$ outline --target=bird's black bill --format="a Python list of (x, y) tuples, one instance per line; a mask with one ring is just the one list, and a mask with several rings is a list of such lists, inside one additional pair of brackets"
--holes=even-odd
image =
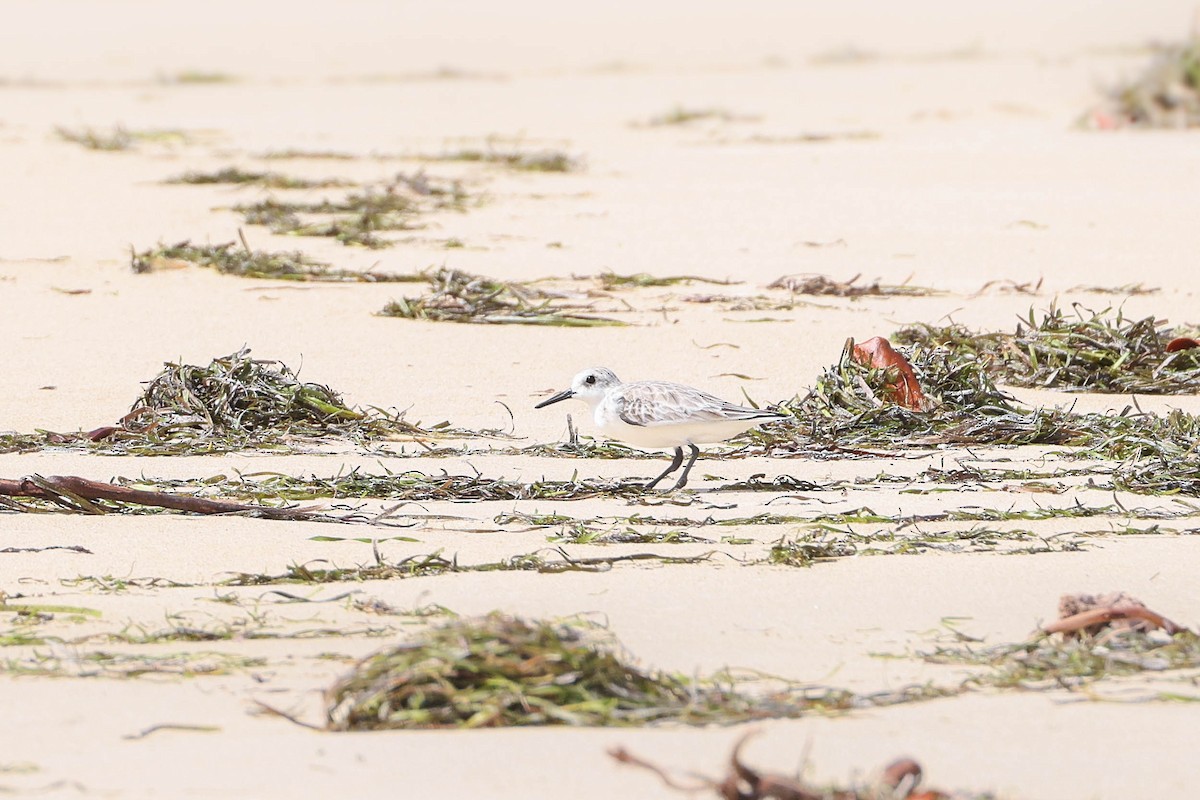
[(568, 389), (558, 393), (539, 403), (534, 406), (535, 409), (539, 409), (557, 402), (571, 398), (575, 394), (573, 390)]

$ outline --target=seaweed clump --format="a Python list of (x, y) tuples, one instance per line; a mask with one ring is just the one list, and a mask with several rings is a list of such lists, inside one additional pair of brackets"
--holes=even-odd
[(903, 344), (947, 347), (962, 355), (985, 361), (991, 374), (1000, 381), (1016, 386), (1100, 392), (1158, 394), (1189, 394), (1200, 391), (1200, 347), (1170, 351), (1167, 344), (1174, 338), (1174, 332), (1152, 316), (1134, 320), (1110, 309), (1094, 312), (1076, 305), (1073, 317), (1053, 306), (1038, 320), (1032, 310), (1012, 334), (994, 333), (975, 334), (960, 326), (938, 327), (918, 324), (898, 331), (895, 339)]
[(458, 620), (432, 629), (414, 641), (370, 655), (327, 691), (327, 728), (340, 731), (440, 727), (468, 728), (537, 725), (643, 725), (656, 720), (672, 719), (697, 723), (748, 711), (747, 701), (728, 693), (699, 688), (673, 676), (649, 673), (624, 662), (611, 650), (597, 645), (579, 628), (516, 618), (494, 613), (483, 618)]
[[(1073, 457), (1116, 461), (1101, 471), (1111, 476), (1112, 489), (1142, 493), (1200, 496), (1200, 417), (1176, 409), (1160, 416), (1128, 407), (1118, 413), (1078, 413), (1056, 408), (1025, 408), (996, 386), (994, 363), (1005, 337), (993, 334), (974, 335), (959, 326), (936, 329), (924, 326), (902, 330), (895, 338), (915, 343), (896, 348), (906, 358), (930, 403), (918, 410), (894, 401), (896, 379), (892, 368), (876, 368), (855, 359), (851, 341), (837, 364), (827, 368), (809, 393), (781, 405), (796, 419), (796, 424), (767, 425), (742, 436), (749, 452), (786, 453), (824, 451), (875, 456), (868, 448), (885, 450), (963, 445), (1059, 445), (1072, 448)], [(1143, 362), (1133, 377), (1150, 372)], [(1139, 328), (1154, 330), (1146, 320)]]
[(519, 282), (507, 282), (445, 268), (424, 275), (431, 285), (430, 292), (419, 297), (408, 297), (390, 301), (379, 313), (384, 316), (435, 321), (490, 324), (517, 324), (571, 327), (621, 326), (627, 324), (619, 320), (580, 313), (587, 306), (568, 302), (564, 295)]
[(373, 409), (366, 411), (352, 408), (330, 387), (303, 381), (281, 361), (251, 358), (247, 347), (203, 366), (169, 362), (148, 385), (118, 426), (88, 434), (93, 441), (103, 441), (124, 451), (145, 454), (192, 452), (223, 452), (250, 447), (281, 447), (291, 438), (337, 437), (362, 439), (398, 433), (427, 434), (431, 432), (404, 421), (402, 416)]
[(1061, 444), (1074, 442), (1078, 435), (1070, 414), (1054, 410), (1027, 410), (1017, 405), (1014, 399), (996, 386), (982, 358), (944, 346), (912, 346), (896, 348), (911, 367), (928, 401), (925, 408), (915, 409), (886, 399), (895, 395), (896, 372), (890, 367), (873, 367), (855, 358), (853, 341), (849, 341), (838, 362), (825, 370), (808, 393), (783, 404), (782, 408), (793, 415), (798, 425), (769, 425), (745, 435), (750, 442), (771, 450), (822, 449), (851, 450), (864, 447), (933, 446), (948, 444)]

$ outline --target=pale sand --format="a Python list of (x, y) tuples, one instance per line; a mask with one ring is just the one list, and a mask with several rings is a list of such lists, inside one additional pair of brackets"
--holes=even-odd
[[(80, 430), (114, 422), (166, 359), (200, 363), (246, 344), (361, 403), (406, 409), (412, 420), (511, 430), (523, 443), (559, 440), (584, 407), (531, 408), (585, 365), (608, 365), (625, 379), (664, 378), (769, 403), (803, 392), (850, 338), (888, 334), (904, 322), (953, 320), (984, 329), (1008, 328), (1032, 306), (1124, 303), (1125, 313), (1200, 323), (1194, 304), (1196, 135), (1081, 132), (1072, 126), (1108, 83), (1141, 70), (1149, 40), (1177, 41), (1191, 24), (1191, 3), (1017, 2), (986, 10), (929, 0), (901, 5), (766, 2), (736, 13), (726, 3), (602, 3), (586, 16), (556, 2), (412, 4), (208, 3), (190, 9), (147, 2), (26, 4), (0, 46), (0, 301), (0, 335), (7, 344), (0, 429)], [(848, 558), (806, 569), (740, 565), (800, 525), (693, 529), (714, 543), (566, 546), (571, 556), (727, 553), (697, 565), (619, 565), (603, 574), (503, 572), (282, 589), (319, 601), (353, 591), (407, 610), (437, 603), (464, 615), (491, 611), (600, 620), (642, 664), (693, 674), (734, 666), (867, 693), (963, 676), (914, 656), (949, 640), (943, 619), (990, 643), (1020, 640), (1052, 614), (1061, 592), (1125, 589), (1184, 624), (1197, 619), (1194, 537), (1098, 535), (1179, 503), (1070, 485), (1058, 493), (967, 490), (916, 496), (891, 487), (784, 493), (718, 492), (705, 480), (697, 506), (632, 507), (623, 501), (432, 503), (401, 509), (412, 529), (164, 516), (4, 515), (4, 547), (85, 546), (88, 550), (0, 554), (0, 590), (22, 602), (91, 607), (103, 616), (74, 624), (61, 614), (46, 630), (59, 636), (229, 624), (292, 637), (165, 645), (90, 644), (3, 649), (14, 666), (49, 652), (67, 668), (90, 651), (263, 657), (265, 663), (206, 678), (0, 678), (9, 735), (0, 762), (0, 790), (123, 797), (672, 797), (654, 778), (611, 764), (603, 750), (617, 743), (681, 769), (718, 774), (740, 729), (530, 730), (324, 735), (250, 713), (255, 699), (320, 720), (319, 693), (356, 658), (417, 628), (413, 617), (365, 615), (342, 602), (291, 605), (265, 587), (216, 586), (236, 571), (271, 573), (320, 558), (345, 566), (373, 562), (371, 543), (313, 541), (312, 536), (385, 537), (377, 549), (389, 561), (441, 549), (472, 565), (548, 548), (548, 530), (496, 525), (500, 512), (733, 518), (765, 511), (804, 517), (864, 507), (903, 515), (972, 507), (1019, 509), (1122, 503), (1133, 515), (990, 525), (1034, 531), (1061, 552), (1021, 555), (975, 552)], [(583, 157), (586, 171), (546, 176), (471, 165), (427, 164), (430, 174), (456, 176), (487, 201), (462, 213), (438, 213), (394, 249), (369, 251), (244, 229), (254, 247), (303, 250), (342, 266), (408, 272), (442, 264), (507, 279), (642, 272), (741, 279), (742, 286), (681, 285), (598, 300), (601, 310), (635, 304), (637, 327), (575, 330), (415, 323), (372, 315), (412, 285), (283, 285), (186, 270), (135, 276), (128, 269), (129, 246), (234, 240), (240, 219), (224, 208), (262, 194), (258, 189), (161, 185), (168, 176), (229, 165), (373, 181), (416, 166), (393, 156), (482, 146), (493, 136)], [(1184, 796), (1200, 779), (1189, 743), (1195, 719), (1188, 703), (1090, 702), (1079, 695), (990, 693), (766, 725), (746, 754), (753, 763), (786, 773), (810, 747), (810, 778), (843, 781), (911, 753), (933, 784), (1035, 799)], [(47, 453), (0, 456), (0, 473), (185, 478), (260, 471), (329, 475), (355, 467), (532, 479), (655, 474), (665, 462), (526, 458), (496, 453), (428, 460), (398, 441), (390, 453), (142, 459)], [(824, 483), (1010, 458), (1039, 466), (1058, 463), (1044, 448), (982, 449), (879, 460), (700, 460), (696, 476), (792, 475)], [(825, 300), (788, 312), (729, 312), (680, 300), (694, 294), (754, 295), (780, 275), (807, 272), (932, 286), (949, 294), (905, 300)], [(100, 154), (57, 139), (55, 127), (185, 130), (191, 140)], [(1099, 684), (1110, 701), (1195, 690), (1175, 672), (1150, 680)], [(643, 123), (674, 108), (720, 109), (747, 119), (651, 129)], [(1129, 398), (1020, 391), (1026, 401), (1119, 411)], [(375, 156), (351, 161), (262, 161), (257, 154), (291, 147)], [(1073, 288), (1140, 283), (1163, 291), (1124, 300)], [(174, 84), (166, 79), (190, 71), (229, 74), (232, 83)], [(978, 291), (991, 280), (1042, 285), (1036, 295)], [(165, 731), (126, 741), (156, 723), (218, 726), (219, 732)], [(1199, 408), (1195, 398), (1138, 398), (1144, 409)], [(870, 138), (803, 143), (768, 140), (857, 131)], [(104, 591), (121, 578), (198, 583)], [(747, 546), (720, 543), (723, 533), (752, 539)], [(1191, 533), (1195, 518), (1167, 523)]]

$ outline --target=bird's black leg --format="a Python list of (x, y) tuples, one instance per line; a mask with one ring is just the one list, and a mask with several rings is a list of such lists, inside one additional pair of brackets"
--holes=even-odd
[[(700, 452), (696, 445), (689, 443), (691, 455), (679, 479), (674, 488), (676, 490), (682, 488), (686, 485), (689, 474)], [(678, 451), (682, 457), (682, 449)]]
[(645, 486), (646, 489), (653, 489), (656, 484), (668, 475), (680, 467), (683, 460), (683, 451), (681, 447), (676, 447), (674, 457), (669, 467), (657, 477)]

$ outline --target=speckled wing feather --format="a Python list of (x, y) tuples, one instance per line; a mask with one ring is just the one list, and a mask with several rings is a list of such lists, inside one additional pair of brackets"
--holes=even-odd
[(622, 385), (610, 391), (608, 399), (621, 420), (630, 425), (647, 426), (693, 422), (740, 419), (767, 418), (779, 416), (773, 412), (739, 406), (692, 387), (674, 383), (657, 381), (642, 381)]

